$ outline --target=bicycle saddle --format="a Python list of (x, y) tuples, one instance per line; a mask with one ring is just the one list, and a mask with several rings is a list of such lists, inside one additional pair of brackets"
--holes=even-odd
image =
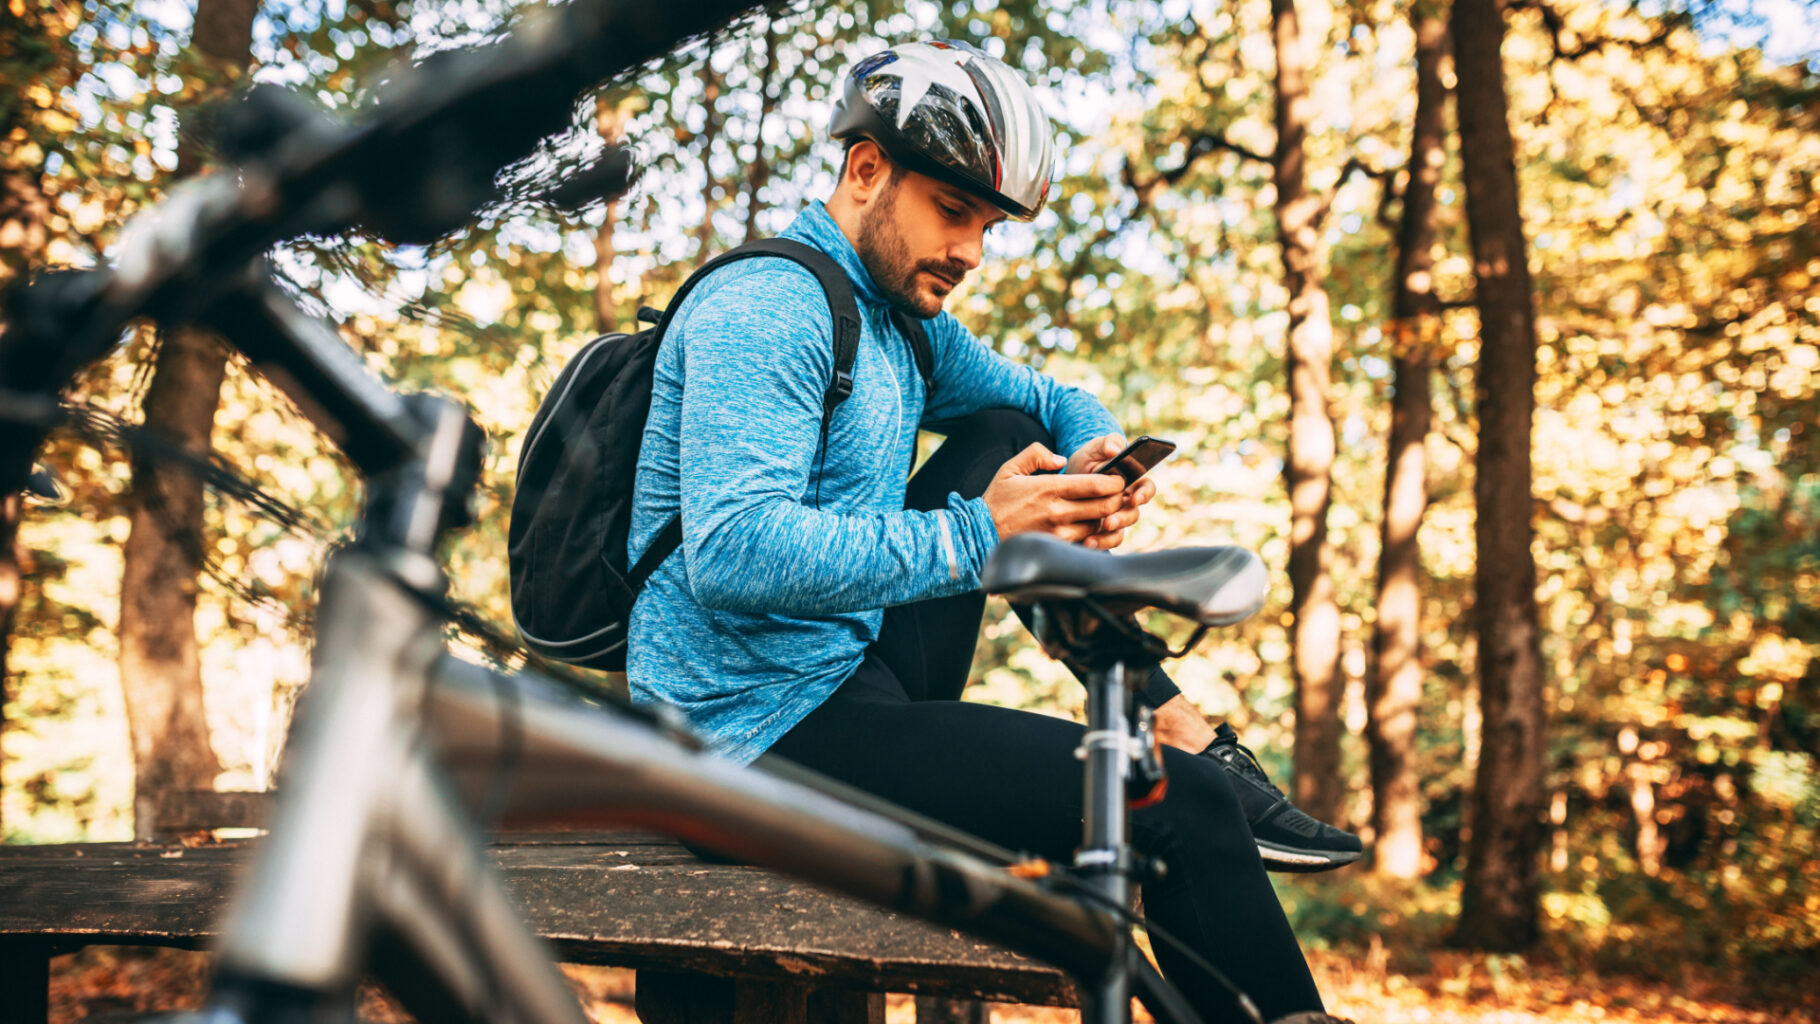
[(1045, 534), (1020, 534), (1002, 542), (988, 561), (981, 578), (985, 590), (1018, 603), (1091, 598), (1115, 610), (1132, 611), (1150, 606), (1207, 626), (1224, 626), (1246, 620), (1263, 606), (1269, 581), (1262, 561), (1250, 551), (1236, 546), (1187, 547), (1127, 555), (1090, 550)]

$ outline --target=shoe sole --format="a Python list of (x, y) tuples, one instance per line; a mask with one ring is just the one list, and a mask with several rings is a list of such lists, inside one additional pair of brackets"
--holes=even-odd
[(1263, 840), (1255, 840), (1261, 857), (1267, 870), (1285, 873), (1317, 873), (1336, 869), (1357, 861), (1362, 857), (1362, 851), (1344, 851), (1320, 852), (1289, 848)]

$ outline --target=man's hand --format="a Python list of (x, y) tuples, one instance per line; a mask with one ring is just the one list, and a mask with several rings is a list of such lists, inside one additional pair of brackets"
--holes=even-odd
[(1128, 499), (1122, 479), (1113, 475), (1087, 474), (1034, 475), (1063, 468), (1068, 462), (1039, 444), (1033, 444), (1001, 467), (983, 496), (1001, 539), (1028, 532), (1047, 533), (1069, 542), (1084, 542), (1101, 533), (1100, 521), (1120, 515)]
[[(1156, 484), (1146, 476), (1125, 488), (1121, 505), (1113, 514), (1106, 517), (1091, 534), (1082, 540), (1083, 546), (1104, 550), (1116, 547), (1122, 543), (1124, 532), (1139, 520), (1139, 507), (1151, 501), (1156, 492)], [(1068, 474), (1088, 474), (1122, 452), (1129, 442), (1121, 434), (1109, 434), (1089, 442), (1080, 447), (1067, 462)], [(1122, 477), (1109, 474), (1107, 478), (1123, 483)]]
[(1115, 433), (1097, 438), (1081, 446), (1068, 460), (1065, 472), (1071, 474), (1089, 473), (1123, 451), (1129, 442), (1123, 435)]

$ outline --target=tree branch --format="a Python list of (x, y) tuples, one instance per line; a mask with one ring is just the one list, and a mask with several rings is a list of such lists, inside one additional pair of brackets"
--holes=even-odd
[(1389, 224), (1385, 220), (1389, 203), (1388, 194), (1392, 188), (1396, 171), (1373, 167), (1355, 154), (1348, 159), (1335, 183), (1328, 190), (1313, 218), (1313, 224), (1318, 229), (1324, 224), (1334, 201), (1349, 179), (1354, 173), (1362, 173), (1383, 183), (1386, 196), (1381, 196), (1377, 215), (1380, 221)]
[[(1063, 273), (1064, 295), (1084, 272), (1088, 261), (1096, 250), (1121, 232), (1149, 209), (1158, 191), (1181, 180), (1200, 158), (1216, 152), (1231, 152), (1247, 159), (1269, 165), (1270, 159), (1239, 144), (1230, 142), (1220, 133), (1201, 132), (1194, 136), (1181, 163), (1170, 169), (1158, 169), (1147, 178), (1140, 180), (1129, 156), (1123, 162), (1120, 178), (1134, 196), (1133, 206), (1115, 222), (1108, 218), (1097, 233), (1085, 243)], [(1067, 327), (1072, 322), (1064, 301), (1062, 308), (1053, 314), (1059, 327)]]
[(1391, 214), (1392, 207), (1403, 198), (1408, 184), (1408, 177), (1402, 178), (1400, 185), (1396, 172), (1390, 172), (1382, 181), (1383, 185), (1375, 214), (1377, 222), (1383, 227), (1394, 232), (1399, 228), (1398, 219)]
[(1602, 524), (1611, 518), (1610, 510), (1602, 506), (1588, 507), (1559, 495), (1547, 499), (1537, 494), (1534, 500), (1538, 511), (1545, 512), (1562, 521), (1577, 526)]
[(1271, 167), (1273, 163), (1271, 158), (1226, 138), (1223, 133), (1201, 133), (1191, 141), (1188, 155), (1182, 168), (1170, 174), (1171, 183), (1185, 173), (1188, 163), (1207, 153), (1222, 151), (1232, 153), (1250, 161)]
[(1229, 152), (1265, 166), (1272, 166), (1271, 158), (1227, 139), (1223, 133), (1211, 132), (1199, 132), (1189, 140), (1186, 154), (1180, 164), (1170, 169), (1158, 169), (1149, 179), (1139, 182), (1129, 160), (1125, 162), (1123, 178), (1128, 187), (1138, 193), (1142, 202), (1146, 204), (1158, 188), (1177, 184), (1200, 158), (1215, 152)]

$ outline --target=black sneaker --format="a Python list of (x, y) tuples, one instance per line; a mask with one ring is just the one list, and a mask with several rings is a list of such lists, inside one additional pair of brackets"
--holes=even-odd
[(1267, 869), (1282, 872), (1309, 873), (1330, 870), (1357, 861), (1362, 855), (1362, 842), (1356, 835), (1317, 820), (1295, 807), (1268, 777), (1251, 751), (1240, 743), (1230, 725), (1222, 723), (1215, 729), (1215, 741), (1200, 753), (1222, 765), (1232, 783)]

